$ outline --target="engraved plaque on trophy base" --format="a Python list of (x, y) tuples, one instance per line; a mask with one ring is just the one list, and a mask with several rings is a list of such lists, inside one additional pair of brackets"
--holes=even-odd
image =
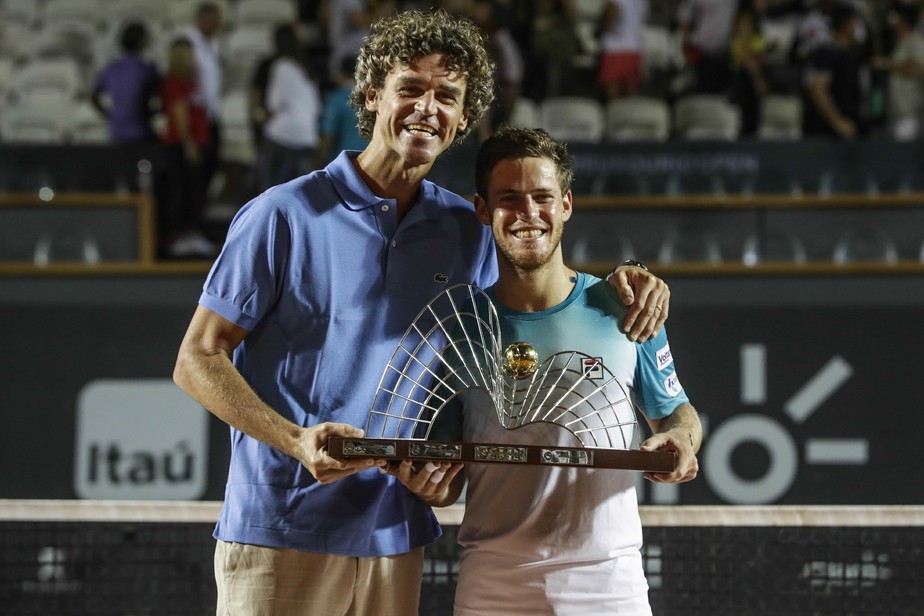
[(616, 469), (652, 472), (672, 472), (676, 466), (676, 455), (672, 452), (610, 449), (600, 448), (494, 444), (445, 441), (425, 441), (412, 439), (347, 438), (331, 437), (327, 444), (328, 454), (335, 458), (346, 459), (366, 458), (396, 460), (442, 461), (472, 463), (495, 463)]

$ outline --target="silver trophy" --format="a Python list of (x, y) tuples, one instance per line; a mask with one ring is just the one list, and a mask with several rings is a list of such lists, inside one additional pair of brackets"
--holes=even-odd
[[(453, 285), (432, 299), (420, 312), (406, 332), (383, 372), (365, 430), (365, 438), (330, 438), (328, 451), (333, 457), (401, 459), (487, 463), (506, 463), (613, 468), (669, 473), (676, 466), (673, 452), (650, 452), (638, 450), (639, 432), (636, 410), (628, 391), (599, 360), (577, 351), (558, 352), (542, 360), (527, 341), (516, 341), (504, 347), (499, 318), (491, 299), (475, 285)], [(519, 445), (430, 440), (431, 431), (440, 414), (455, 397), (476, 391), (489, 397), (501, 426), (511, 431), (538, 422), (552, 423), (570, 432), (582, 446), (568, 447), (542, 443)]]

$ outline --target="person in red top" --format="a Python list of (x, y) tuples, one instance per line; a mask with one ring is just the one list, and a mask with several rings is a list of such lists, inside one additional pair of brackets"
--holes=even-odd
[(171, 44), (168, 57), (168, 69), (161, 86), (161, 99), (166, 118), (166, 124), (162, 139), (166, 147), (166, 172), (162, 195), (159, 201), (159, 235), (162, 256), (175, 258), (204, 257), (216, 256), (216, 247), (201, 233), (201, 220), (205, 203), (205, 188), (202, 178), (203, 149), (209, 142), (209, 129), (207, 112), (197, 79), (195, 57), (191, 43), (185, 39), (178, 39)]

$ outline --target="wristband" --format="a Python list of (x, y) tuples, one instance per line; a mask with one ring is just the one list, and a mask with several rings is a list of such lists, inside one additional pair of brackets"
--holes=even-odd
[(619, 264), (622, 266), (632, 266), (641, 268), (647, 272), (649, 269), (645, 264), (637, 260), (632, 259), (628, 259)]
[(648, 267), (643, 263), (637, 260), (631, 259), (627, 259), (614, 268), (605, 278), (607, 282), (615, 273), (618, 268), (624, 266), (631, 266), (638, 267), (642, 269), (647, 272), (649, 271)]

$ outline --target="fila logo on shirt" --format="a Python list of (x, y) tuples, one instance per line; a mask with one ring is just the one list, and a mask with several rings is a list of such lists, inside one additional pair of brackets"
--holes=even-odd
[(672, 363), (672, 356), (669, 344), (667, 344), (660, 349), (656, 351), (657, 365), (658, 371), (662, 370), (668, 366)]
[(592, 379), (599, 379), (603, 378), (603, 366), (602, 357), (596, 358), (585, 358), (582, 360), (584, 373), (587, 378)]

